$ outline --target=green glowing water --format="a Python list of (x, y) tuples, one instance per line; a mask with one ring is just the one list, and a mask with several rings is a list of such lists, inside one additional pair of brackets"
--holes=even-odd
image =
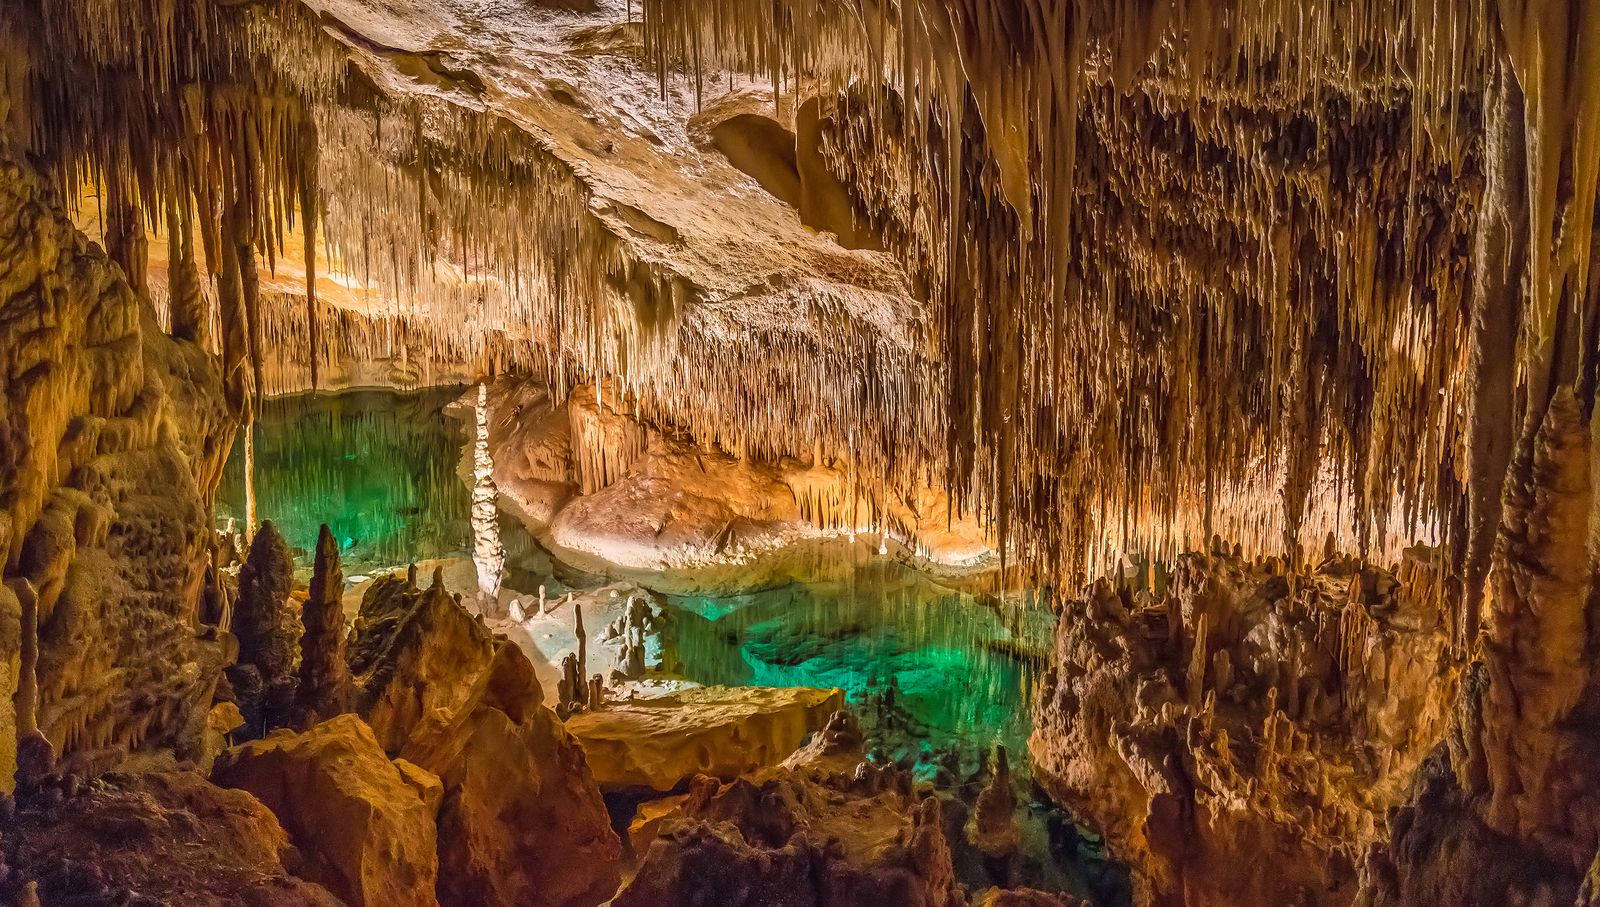
[[(313, 548), (320, 523), (327, 522), (340, 545), (347, 575), (417, 560), (466, 553), (470, 538), (470, 491), (456, 473), (465, 434), (459, 423), (443, 416), (443, 408), (461, 394), (460, 388), (444, 388), (412, 393), (356, 391), (327, 395), (299, 395), (267, 401), (255, 424), (256, 493), (258, 518), (271, 520), (300, 557)], [(218, 517), (243, 520), (245, 507), (243, 434), (232, 447), (219, 493)]]
[[(897, 729), (898, 751), (908, 739), (980, 753), (996, 742), (1024, 753), (1035, 673), (1027, 653), (1040, 653), (1051, 635), (1048, 614), (1015, 598), (976, 597), (950, 589), (908, 567), (873, 553), (870, 545), (840, 543), (837, 549), (807, 556), (848, 560), (845, 569), (826, 572), (845, 577), (740, 595), (664, 597), (679, 610), (672, 645), (688, 678), (701, 682), (740, 685), (839, 687), (872, 726), (880, 715)], [(268, 400), (254, 427), (258, 518), (272, 520), (303, 560), (325, 520), (340, 543), (347, 576), (431, 558), (468, 555), (470, 493), (458, 470), (466, 437), (462, 423), (443, 414), (461, 389), (445, 388), (412, 393), (372, 390)], [(242, 437), (233, 447), (219, 495), (218, 519), (244, 515), (244, 446)], [(507, 548), (515, 551), (537, 546), (519, 525), (506, 519)]]
[(867, 555), (840, 581), (802, 583), (742, 596), (668, 597), (684, 612), (674, 624), (675, 649), (689, 678), (708, 683), (841, 688), (870, 727), (880, 729), (890, 757), (904, 756), (907, 743), (960, 749), (969, 764), (996, 742), (1023, 754), (1029, 729), (1036, 660), (1051, 636), (1050, 615), (1021, 596), (975, 596), (955, 591), (896, 561)]

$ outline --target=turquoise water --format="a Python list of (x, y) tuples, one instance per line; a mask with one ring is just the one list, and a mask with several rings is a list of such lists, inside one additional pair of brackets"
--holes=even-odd
[[(675, 608), (668, 645), (684, 675), (697, 682), (736, 685), (836, 687), (842, 689), (882, 748), (881, 757), (900, 759), (924, 750), (962, 750), (969, 768), (995, 742), (1023, 755), (1028, 734), (1036, 659), (1051, 639), (1052, 619), (1024, 595), (975, 595), (957, 590), (892, 559), (878, 556), (869, 544), (840, 542), (806, 556), (830, 579), (743, 594), (659, 597)], [(323, 521), (330, 524), (349, 576), (431, 558), (469, 555), (470, 493), (458, 470), (466, 437), (463, 423), (444, 414), (462, 389), (444, 388), (410, 393), (376, 390), (284, 397), (267, 401), (254, 427), (257, 517), (271, 520), (304, 561)], [(244, 443), (235, 443), (219, 492), (218, 521), (244, 517)], [(550, 564), (530, 535), (510, 519), (501, 521), (512, 563)], [(513, 572), (509, 581), (546, 582)], [(599, 577), (582, 577), (574, 582), (601, 584)]]
[[(258, 518), (271, 520), (302, 561), (314, 547), (320, 523), (327, 522), (339, 543), (347, 575), (418, 560), (467, 553), (470, 540), (470, 492), (456, 472), (465, 434), (461, 424), (443, 415), (444, 407), (462, 394), (459, 387), (408, 393), (374, 390), (275, 398), (265, 403), (255, 425), (255, 488)], [(245, 509), (243, 429), (230, 454), (218, 495), (218, 521), (243, 520)]]
[(1033, 606), (1029, 595), (974, 595), (950, 588), (896, 561), (866, 554), (839, 580), (795, 584), (740, 596), (666, 596), (681, 611), (670, 630), (683, 673), (695, 681), (737, 685), (834, 687), (842, 689), (880, 748), (879, 758), (902, 759), (921, 750), (959, 750), (970, 771), (979, 755), (998, 742), (1019, 755), (1025, 752), (1038, 659), (1048, 644), (1052, 630), (1050, 612)]

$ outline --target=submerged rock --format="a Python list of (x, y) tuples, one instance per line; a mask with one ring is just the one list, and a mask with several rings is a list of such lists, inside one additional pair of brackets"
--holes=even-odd
[(231, 750), (219, 757), (212, 776), (218, 784), (248, 791), (275, 813), (307, 859), (300, 875), (319, 882), (356, 907), (403, 907), (436, 904), (434, 890), (438, 867), (435, 843), (435, 801), (429, 805), (418, 788), (429, 784), (415, 765), (403, 771), (386, 757), (369, 727), (355, 715), (341, 715), (299, 734), (284, 730)]

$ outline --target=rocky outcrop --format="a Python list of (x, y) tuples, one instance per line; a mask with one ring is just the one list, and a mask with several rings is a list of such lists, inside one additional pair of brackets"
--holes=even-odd
[[(0, 557), (6, 589), (0, 599), (0, 791), (11, 788), (16, 746), (12, 701), (20, 683), (33, 684), (29, 707), (38, 728), (67, 770), (101, 771), (131, 750), (169, 747), (189, 755), (198, 749), (214, 685), (228, 654), (225, 641), (197, 626), (209, 544), (211, 499), (232, 434), (214, 361), (197, 346), (163, 336), (147, 303), (131, 291), (121, 271), (66, 220), (39, 179), (0, 136)], [(21, 677), (21, 653), (33, 659), (32, 677)], [(18, 598), (27, 584), (28, 621)]]
[(1289, 903), (1346, 904), (1355, 896), (1355, 866), (1367, 843), (1380, 839), (1387, 810), (1403, 801), (1417, 766), (1447, 729), (1457, 667), (1449, 652), (1447, 609), (1426, 551), (1409, 555), (1395, 574), (1339, 558), (1325, 559), (1315, 570), (1295, 571), (1271, 561), (1253, 564), (1220, 552), (1182, 558), (1163, 589), (1137, 591), (1102, 581), (1084, 599), (1066, 602), (1058, 627), (1054, 655), (1042, 683), (1031, 747), (1036, 777), (1055, 798), (1104, 831), (1110, 850), (1133, 868), (1139, 903), (1205, 905)]
[(566, 728), (582, 745), (595, 778), (604, 791), (646, 788), (667, 792), (697, 774), (725, 780), (776, 765), (790, 755), (844, 705), (842, 691), (804, 688), (700, 687), (654, 697), (607, 703), (603, 708), (575, 713), (566, 720)]
[(229, 751), (219, 758), (211, 776), (219, 785), (246, 790), (274, 812), (305, 859), (297, 874), (321, 884), (349, 904), (359, 907), (407, 907), (437, 904), (434, 892), (438, 866), (434, 804), (425, 803), (424, 791), (438, 784), (413, 764), (403, 771), (391, 762), (366, 724), (354, 715), (341, 715), (299, 734), (284, 729)]
[(869, 773), (855, 789), (834, 778), (831, 783), (778, 777), (757, 782), (741, 780), (719, 787), (713, 782), (698, 785), (683, 807), (681, 820), (664, 822), (632, 879), (612, 902), (615, 907), (653, 907), (672, 904), (713, 903), (755, 907), (834, 907), (894, 904), (909, 907), (955, 907), (966, 902), (955, 880), (948, 843), (944, 836), (940, 802), (935, 798), (918, 799)]
[(300, 855), (271, 811), (248, 793), (212, 785), (194, 772), (171, 772), (105, 775), (93, 786), (54, 787), (36, 797), (20, 798), (15, 811), (0, 822), (0, 902), (21, 903), (21, 890), (33, 882), (43, 904), (97, 905), (120, 904), (208, 907), (223, 904), (251, 907), (340, 907), (344, 902), (324, 888), (290, 874), (300, 867)]
[(437, 578), (430, 590), (418, 590), (399, 578), (379, 579), (364, 598), (351, 651), (365, 713), (371, 716), (379, 741), (390, 741), (390, 752), (440, 779), (443, 789), (438, 818), (439, 874), (437, 889), (441, 903), (518, 904), (539, 907), (590, 907), (608, 898), (617, 886), (621, 848), (582, 751), (543, 701), (543, 693), (526, 656), (510, 641), (494, 637), (446, 593)]
[(617, 895), (613, 907), (657, 907), (661, 905), (709, 903), (756, 907), (866, 907), (890, 904), (925, 907), (966, 904), (965, 893), (957, 886), (939, 799), (913, 795), (909, 776), (862, 761), (859, 731), (846, 715), (839, 717), (780, 767), (725, 784), (703, 777), (696, 779), (688, 795), (656, 821), (656, 835), (639, 859), (636, 875)]
[(454, 715), (463, 707), (494, 652), (490, 631), (464, 611), (444, 587), (441, 575), (436, 571), (429, 589), (420, 589), (398, 574), (378, 578), (364, 595), (349, 644), (349, 666), (357, 684), (357, 710), (368, 721), (386, 752), (399, 753), (421, 721), (436, 713)]
[(1388, 843), (1373, 848), (1365, 866), (1361, 903), (1370, 907), (1443, 907), (1454, 904), (1583, 904), (1593, 900), (1592, 867), (1600, 841), (1600, 738), (1594, 733), (1600, 713), (1600, 609), (1592, 540), (1593, 487), (1590, 409), (1565, 387), (1552, 401), (1537, 433), (1519, 444), (1504, 498), (1504, 517), (1495, 543), (1487, 627), (1480, 660), (1463, 686), (1450, 734), (1419, 773), (1410, 800), (1390, 818)]
[(932, 571), (958, 576), (984, 573), (996, 564), (993, 540), (977, 521), (961, 513), (943, 492), (923, 486), (888, 496), (862, 486), (844, 461), (809, 451), (803, 456), (765, 459), (741, 455), (652, 428), (637, 416), (621, 389), (610, 384), (580, 386), (559, 401), (545, 385), (527, 378), (497, 381), (488, 393), (490, 447), (494, 451), (495, 481), (507, 505), (561, 557), (598, 570), (651, 577), (652, 584), (682, 590), (737, 586), (755, 588), (814, 575), (823, 568), (784, 556), (790, 548), (865, 535), (871, 543)]

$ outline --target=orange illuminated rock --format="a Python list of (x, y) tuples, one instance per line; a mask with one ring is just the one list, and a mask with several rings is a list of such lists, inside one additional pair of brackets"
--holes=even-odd
[(285, 730), (228, 751), (219, 758), (212, 774), (217, 783), (248, 791), (274, 811), (306, 859), (301, 875), (319, 882), (351, 904), (361, 907), (410, 907), (435, 904), (435, 884), (438, 868), (435, 828), (435, 804), (426, 803), (417, 785), (429, 786), (421, 771), (413, 765), (404, 771), (389, 761), (369, 728), (355, 715), (340, 715), (299, 734)]
[(654, 697), (606, 703), (601, 709), (576, 713), (567, 719), (566, 726), (583, 747), (597, 782), (605, 791), (647, 787), (666, 792), (696, 774), (731, 780), (736, 776), (779, 764), (844, 705), (842, 691), (804, 688), (697, 687)]

